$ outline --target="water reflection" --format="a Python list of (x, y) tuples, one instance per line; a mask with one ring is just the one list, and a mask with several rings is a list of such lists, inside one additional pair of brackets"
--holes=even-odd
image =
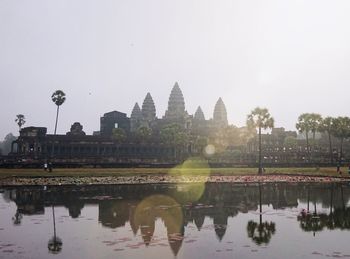
[(247, 227), (248, 237), (249, 237), (258, 245), (264, 244), (268, 244), (269, 243), (272, 236), (275, 232), (276, 230), (275, 223), (273, 222), (262, 222), (262, 190), (261, 183), (258, 184), (259, 194), (259, 223), (257, 223), (253, 221), (248, 221)]
[(54, 234), (52, 238), (48, 241), (48, 248), (49, 252), (55, 254), (59, 253), (62, 249), (63, 242), (62, 242), (61, 238), (59, 238), (56, 234), (56, 227), (55, 210), (54, 205), (52, 205), (52, 209), (53, 225)]
[[(213, 223), (209, 230), (215, 232), (218, 242), (222, 242), (229, 229), (229, 219), (250, 212), (256, 212), (254, 220), (247, 220), (244, 224), (246, 234), (253, 243), (259, 245), (268, 245), (272, 243), (280, 225), (277, 225), (269, 214), (264, 214), (264, 208), (269, 206), (276, 210), (299, 207), (293, 221), (298, 224), (300, 230), (313, 235), (323, 230), (350, 229), (350, 208), (348, 204), (350, 197), (350, 189), (347, 185), (337, 184), (234, 184), (224, 184), (206, 183), (203, 192), (196, 202), (192, 199), (195, 189), (191, 191), (191, 185), (137, 185), (72, 187), (24, 188), (7, 189), (3, 194), (4, 200), (16, 202), (17, 208), (12, 220), (13, 224), (18, 225), (28, 216), (44, 214), (46, 208), (52, 207), (53, 236), (48, 243), (49, 252), (57, 253), (62, 250), (62, 241), (56, 234), (55, 207), (66, 207), (71, 218), (78, 218), (85, 205), (98, 204), (98, 221), (105, 229), (122, 229), (130, 226), (133, 235), (140, 233), (144, 247), (149, 247), (156, 241), (155, 232), (160, 227), (156, 223), (159, 219), (164, 227), (168, 244), (173, 254), (177, 256), (184, 243), (189, 224), (193, 223), (200, 233), (206, 218), (211, 219)], [(302, 210), (300, 206), (305, 206)]]
[[(344, 230), (345, 229), (350, 229), (350, 208), (346, 206), (348, 202), (348, 196), (344, 198), (344, 188), (342, 184), (336, 187), (331, 183), (329, 190), (329, 213), (317, 213), (317, 201), (314, 202), (314, 210), (309, 212), (309, 205), (308, 206), (308, 210), (303, 210), (297, 218), (300, 223), (300, 228), (304, 231), (309, 232), (313, 232), (314, 237), (317, 232), (323, 231), (325, 229), (331, 230), (338, 229)], [(338, 207), (334, 207), (334, 194), (335, 188), (340, 194), (340, 198), (336, 199)], [(308, 189), (308, 194), (309, 196), (310, 189)], [(316, 197), (314, 194), (314, 200)], [(309, 203), (309, 198), (307, 202)]]

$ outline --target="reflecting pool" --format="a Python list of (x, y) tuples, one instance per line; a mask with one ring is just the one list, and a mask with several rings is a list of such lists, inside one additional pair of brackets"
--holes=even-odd
[(350, 257), (350, 186), (346, 184), (289, 184), (285, 183), (259, 184), (198, 183), (194, 184), (115, 185), (54, 187), (56, 186), (0, 189), (0, 258), (184, 258), (324, 258), (328, 257), (339, 258)]

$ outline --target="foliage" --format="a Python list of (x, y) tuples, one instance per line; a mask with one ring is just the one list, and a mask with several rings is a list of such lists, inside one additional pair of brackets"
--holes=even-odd
[(152, 133), (152, 129), (148, 127), (142, 126), (138, 128), (135, 133), (136, 134), (136, 138), (140, 141), (145, 142), (149, 141), (150, 137), (151, 139)]
[(265, 244), (269, 243), (272, 236), (275, 232), (276, 230), (275, 225), (276, 224), (272, 222), (268, 222), (258, 223), (253, 221), (249, 221), (247, 225), (247, 227), (248, 237), (252, 239), (257, 245)]
[(208, 138), (206, 137), (201, 136), (197, 136), (196, 141), (195, 139), (195, 143), (197, 150), (201, 153), (202, 153), (204, 149), (208, 144)]
[(340, 139), (345, 139), (350, 137), (350, 118), (348, 117), (338, 117), (333, 120), (334, 128), (334, 136)]
[(175, 124), (171, 124), (167, 125), (160, 130), (160, 137), (162, 141), (163, 142), (167, 144), (178, 146), (181, 146), (187, 143), (188, 137), (186, 133), (181, 127), (180, 125), (173, 123)]
[(319, 130), (322, 123), (322, 116), (320, 114), (312, 113), (308, 115), (308, 121), (310, 128), (310, 129), (313, 134), (313, 139), (315, 139), (315, 132)]
[[(296, 125), (297, 130), (301, 133), (305, 132), (306, 141), (307, 147), (307, 151), (310, 152), (309, 137), (309, 132), (312, 132), (313, 136), (313, 147), (315, 144), (315, 133), (322, 128), (322, 117), (320, 114), (312, 113), (303, 113), (298, 117), (298, 121)], [(310, 159), (311, 161), (311, 157), (309, 152)]]
[(59, 237), (55, 236), (53, 236), (48, 242), (48, 248), (49, 252), (53, 254), (57, 254), (61, 252), (63, 243), (61, 239)]
[(308, 137), (308, 133), (310, 132), (310, 126), (308, 118), (309, 114), (305, 113), (303, 114), (301, 114), (298, 118), (298, 122), (296, 124), (296, 129), (301, 133), (305, 132), (307, 137)]
[(262, 156), (261, 137), (261, 129), (266, 129), (275, 127), (274, 126), (274, 120), (266, 108), (262, 108), (256, 107), (247, 117), (247, 124), (248, 128), (258, 128), (259, 140), (259, 165), (258, 174), (262, 174)]
[(289, 148), (296, 148), (298, 144), (296, 137), (292, 136), (287, 136), (284, 140), (284, 147)]
[(66, 99), (65, 94), (62, 90), (57, 90), (52, 94), (51, 98), (54, 103), (58, 106), (60, 106), (64, 103)]
[(340, 148), (339, 161), (341, 161), (343, 154), (343, 145), (344, 139), (346, 139), (350, 137), (350, 118), (348, 117), (338, 117), (333, 120), (334, 128), (334, 136), (338, 138), (340, 141)]
[(112, 137), (115, 141), (119, 142), (123, 142), (126, 138), (126, 134), (124, 130), (121, 128), (116, 128), (112, 130)]
[(227, 147), (232, 146), (239, 146), (243, 144), (242, 139), (240, 136), (240, 129), (234, 126), (227, 126), (227, 127), (220, 129), (215, 133), (214, 138), (214, 143), (217, 150), (222, 151), (226, 150)]
[(315, 137), (315, 133), (322, 128), (322, 121), (323, 123), (322, 117), (320, 114), (312, 113), (302, 113), (298, 118), (298, 122), (296, 123), (296, 127), (299, 132), (301, 133), (305, 132), (307, 139), (308, 137), (308, 133), (311, 132), (313, 133), (314, 139)]
[(59, 107), (64, 103), (66, 99), (65, 94), (62, 90), (57, 90), (52, 94), (51, 98), (53, 102), (57, 105), (56, 119), (55, 124), (54, 134), (56, 135), (57, 126), (59, 113)]
[(255, 128), (247, 127), (241, 127), (239, 130), (239, 137), (242, 144), (245, 145), (251, 140), (255, 138), (257, 133)]
[(256, 107), (247, 117), (247, 124), (248, 128), (257, 128), (264, 129), (273, 128), (274, 126), (274, 119), (273, 119), (268, 111), (268, 110), (269, 109)]
[(329, 148), (330, 157), (330, 161), (333, 165), (333, 155), (332, 144), (332, 140), (331, 136), (334, 135), (335, 131), (334, 118), (330, 117), (327, 117), (323, 119), (320, 125), (319, 131), (321, 132), (325, 132), (328, 134)]
[(19, 127), (19, 129), (20, 131), (23, 125), (24, 125), (26, 121), (25, 120), (25, 116), (22, 114), (17, 114), (16, 117), (15, 121)]
[(334, 118), (332, 117), (325, 117), (321, 122), (319, 127), (319, 131), (322, 132), (326, 132), (331, 135), (333, 135), (335, 131)]

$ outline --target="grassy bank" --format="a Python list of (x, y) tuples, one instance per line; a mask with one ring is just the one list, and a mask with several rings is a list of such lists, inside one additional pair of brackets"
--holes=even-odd
[[(0, 169), (0, 178), (4, 178), (16, 176), (19, 177), (67, 176), (133, 176), (149, 174), (154, 175), (168, 174), (201, 175), (253, 175), (257, 174), (257, 168), (180, 168), (182, 169), (176, 168), (172, 169), (166, 168), (68, 168), (56, 168), (51, 173), (38, 169)], [(336, 167), (323, 167), (321, 168), (266, 168), (265, 174), (287, 174), (298, 175), (321, 176), (333, 176), (337, 177), (341, 175), (336, 173)], [(341, 177), (349, 177), (348, 168), (343, 167), (341, 169), (343, 173)]]

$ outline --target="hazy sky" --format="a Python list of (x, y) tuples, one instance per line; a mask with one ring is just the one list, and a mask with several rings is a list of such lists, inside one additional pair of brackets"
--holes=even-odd
[(207, 118), (212, 117), (213, 109), (218, 98), (222, 96), (227, 108), (229, 122), (238, 126), (244, 126), (247, 113), (257, 106), (268, 107), (278, 126), (293, 129), (298, 116), (304, 112), (314, 112), (334, 116), (350, 116), (350, 1), (346, 0), (173, 0), (30, 0), (0, 0), (0, 60), (1, 118), (0, 140), (9, 132), (17, 133), (18, 128), (14, 121), (16, 114), (23, 113), (28, 120), (25, 126), (46, 126), (49, 132), (53, 132), (56, 108), (50, 98), (53, 90), (62, 89), (68, 97), (61, 109), (58, 133), (66, 133), (73, 122), (80, 121), (87, 133), (91, 134), (93, 130), (99, 130), (99, 118), (106, 112), (114, 110), (125, 112), (129, 117), (135, 101), (141, 105), (147, 92), (152, 94), (159, 118), (164, 115), (171, 89), (177, 80), (184, 94), (187, 112), (192, 115), (200, 104)]

